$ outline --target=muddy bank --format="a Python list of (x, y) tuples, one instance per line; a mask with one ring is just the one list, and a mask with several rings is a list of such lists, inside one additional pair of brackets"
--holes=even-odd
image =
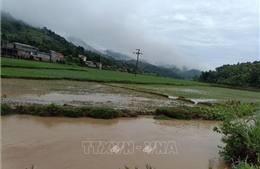
[[(102, 168), (122, 168), (126, 165), (132, 168), (136, 166), (142, 167), (149, 163), (159, 169), (186, 168), (215, 169), (223, 169), (228, 168), (218, 155), (219, 150), (217, 145), (223, 145), (220, 141), (221, 135), (212, 131), (213, 127), (219, 123), (214, 121), (170, 120), (165, 121), (159, 120), (155, 120), (151, 117), (127, 118), (123, 118), (107, 120), (86, 118), (75, 118), (50, 117), (46, 118), (24, 115), (16, 115), (10, 116), (2, 117), (2, 167), (10, 169), (25, 168), (35, 164), (35, 169), (56, 168), (72, 168), (76, 169), (87, 168), (91, 169)], [(84, 148), (81, 143), (84, 141), (134, 141), (134, 150), (133, 154), (123, 154), (123, 152), (118, 154), (92, 154), (94, 153), (84, 154)], [(162, 141), (169, 142), (174, 141), (178, 152), (175, 154), (156, 154), (156, 150), (148, 154), (142, 150), (146, 147), (144, 141)]]
[(199, 106), (194, 106), (180, 105), (172, 107), (161, 107), (151, 111), (143, 110), (144, 111), (139, 111), (127, 109), (121, 109), (106, 107), (80, 106), (75, 106), (64, 104), (63, 106), (55, 104), (44, 105), (38, 104), (28, 104), (24, 105), (20, 104), (11, 104), (1, 103), (1, 115), (23, 114), (40, 116), (45, 117), (90, 117), (95, 118), (108, 119), (122, 117), (136, 117), (140, 115), (156, 115), (155, 119), (164, 119), (168, 117), (176, 119), (190, 119), (213, 120), (223, 120), (230, 115), (235, 115), (239, 117), (247, 116), (252, 115), (255, 110), (257, 109), (257, 105), (239, 102), (227, 102), (223, 104), (215, 104)]

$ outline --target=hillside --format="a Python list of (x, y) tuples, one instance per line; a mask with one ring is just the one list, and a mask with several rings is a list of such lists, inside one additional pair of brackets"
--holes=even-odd
[(83, 54), (89, 58), (87, 59), (95, 62), (99, 62), (101, 61), (104, 67), (108, 66), (114, 70), (121, 69), (127, 67), (129, 70), (134, 68), (134, 65), (125, 64), (124, 62), (118, 61), (113, 58), (104, 56), (99, 54), (98, 52), (94, 50), (92, 51), (81, 46), (77, 46), (54, 32), (45, 27), (41, 28), (35, 28), (20, 20), (17, 20), (8, 13), (2, 11), (1, 26), (2, 41), (0, 42), (3, 44), (9, 42), (18, 42), (31, 45), (37, 47), (39, 51), (43, 51), (44, 52), (49, 50), (53, 50), (64, 54), (67, 62), (74, 62), (80, 65), (80, 62), (78, 58), (78, 54)]
[(200, 77), (199, 76), (199, 81), (204, 82), (220, 84), (227, 85), (243, 87), (253, 87), (260, 88), (260, 61), (256, 61), (252, 63), (249, 62), (245, 63), (240, 63), (232, 65), (224, 65), (220, 67), (216, 68), (216, 70), (212, 71), (212, 70), (204, 72), (203, 71)]
[[(158, 75), (164, 77), (178, 78), (182, 78), (182, 77), (170, 70), (166, 68), (157, 66), (147, 63), (143, 61), (139, 61), (138, 66), (139, 69), (146, 74)], [(134, 60), (130, 60), (125, 62), (129, 63), (134, 64), (137, 62)]]
[[(112, 70), (127, 71), (133, 73), (135, 69), (136, 60), (131, 60), (132, 58), (128, 56), (111, 50), (99, 51), (85, 43), (84, 41), (78, 38), (68, 38), (69, 42), (63, 37), (57, 34), (51, 30), (45, 27), (41, 28), (36, 28), (20, 20), (15, 19), (8, 13), (2, 11), (1, 20), (1, 32), (2, 38), (1, 45), (8, 42), (18, 42), (31, 45), (37, 47), (39, 51), (45, 52), (51, 50), (57, 51), (62, 53), (65, 57), (65, 62), (72, 62), (78, 64), (85, 64), (80, 62), (78, 55), (81, 54), (87, 56), (87, 60), (95, 62), (102, 62), (103, 68)], [(186, 78), (190, 79), (193, 75), (188, 72), (180, 72), (163, 67), (157, 66), (147, 63), (140, 61), (138, 67), (138, 72), (142, 72), (146, 74), (157, 75), (165, 77), (178, 78)]]

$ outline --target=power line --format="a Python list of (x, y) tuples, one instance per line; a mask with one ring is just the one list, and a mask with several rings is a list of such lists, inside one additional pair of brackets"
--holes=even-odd
[(132, 52), (137, 55), (136, 65), (135, 72), (135, 77), (137, 73), (138, 59), (139, 61), (139, 55), (144, 54), (140, 52), (140, 49), (135, 49), (138, 51), (136, 52)]

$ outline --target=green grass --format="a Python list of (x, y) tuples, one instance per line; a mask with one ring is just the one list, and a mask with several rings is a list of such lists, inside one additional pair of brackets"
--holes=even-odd
[(53, 63), (38, 61), (29, 60), (17, 59), (6, 58), (2, 57), (1, 60), (1, 67), (3, 68), (8, 67), (19, 68), (23, 68), (46, 69), (61, 69), (83, 70), (83, 71), (87, 69), (82, 68), (77, 65), (67, 65), (63, 64)]
[(215, 99), (218, 101), (239, 100), (245, 102), (259, 102), (260, 100), (260, 92), (254, 91), (241, 90), (228, 88), (208, 86), (206, 85), (178, 85), (174, 86), (168, 85), (159, 85), (153, 84), (147, 85), (137, 84), (139, 85), (127, 84), (116, 84), (116, 86), (120, 86), (121, 87), (130, 89), (140, 91), (155, 93), (162, 95), (179, 97), (180, 96), (184, 97), (188, 99)]
[(253, 166), (260, 166), (260, 114), (256, 112), (253, 116), (247, 117), (242, 119), (237, 116), (233, 114), (226, 118), (224, 122), (219, 125), (218, 127), (214, 127), (214, 131), (218, 132), (223, 135), (221, 140), (225, 146), (219, 146), (221, 149), (219, 153), (221, 157), (223, 157), (226, 162), (233, 164), (233, 168), (256, 168)]
[[(139, 115), (144, 115), (144, 112), (140, 111), (136, 112), (132, 112), (127, 110), (118, 110), (113, 108), (105, 107), (88, 107), (84, 106), (78, 107), (66, 106), (56, 105), (58, 104), (40, 105), (36, 104), (15, 106), (11, 104), (1, 103), (1, 115), (21, 114), (25, 114), (46, 117), (75, 117), (73, 118), (82, 117), (87, 117), (107, 119), (121, 117), (136, 117)], [(164, 120), (172, 118), (177, 119), (192, 119), (215, 120), (225, 120), (225, 118), (231, 114), (241, 117), (252, 115), (254, 111), (255, 112), (259, 105), (255, 104), (251, 104), (239, 102), (230, 102), (223, 104), (215, 104), (211, 106), (202, 107), (196, 106), (193, 107), (189, 106), (182, 105), (174, 107), (162, 107), (148, 113), (148, 115), (157, 115), (153, 118), (158, 119), (164, 119)]]
[(168, 96), (173, 96), (177, 97), (181, 96), (190, 99), (216, 99), (217, 101), (240, 100), (244, 102), (259, 102), (260, 98), (260, 92), (254, 91), (249, 91), (234, 89), (219, 87), (214, 87), (209, 84), (186, 80), (141, 75), (134, 76), (133, 74), (113, 71), (94, 69), (93, 68), (81, 67), (74, 65), (64, 65), (55, 63), (51, 63), (36, 61), (23, 60), (19, 59), (1, 58), (1, 63), (2, 67), (1, 72), (1, 77), (12, 78), (41, 79), (64, 79), (85, 81), (89, 81), (111, 83), (117, 83), (114, 85), (121, 87), (139, 91), (143, 92), (154, 93), (159, 95)]
[(18, 59), (2, 58), (1, 61), (2, 68), (1, 71), (1, 77), (23, 78), (42, 79), (65, 79), (89, 81), (106, 82), (126, 83), (151, 84), (159, 84), (182, 85), (186, 85), (184, 86), (193, 85), (201, 85), (205, 86), (206, 84), (192, 81), (175, 79), (159, 77), (140, 75), (134, 76), (133, 74), (121, 72), (112, 71), (95, 69), (89, 68), (85, 68), (68, 65), (62, 65), (54, 63), (49, 63), (37, 61), (31, 61)]
[(231, 115), (229, 114), (235, 115), (239, 117), (249, 116), (253, 114), (256, 110), (258, 105), (257, 104), (253, 104), (238, 102), (229, 102), (225, 103), (219, 104), (214, 104), (211, 106), (206, 106), (201, 107), (197, 106), (188, 106), (184, 105), (173, 107), (164, 107), (158, 108), (154, 113), (160, 117), (160, 115), (164, 117), (164, 116), (176, 119), (193, 119), (214, 120), (225, 120), (227, 116)]

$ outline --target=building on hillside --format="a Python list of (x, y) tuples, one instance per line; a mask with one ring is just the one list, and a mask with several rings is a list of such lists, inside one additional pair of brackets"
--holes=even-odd
[(91, 61), (86, 61), (85, 64), (89, 67), (95, 68), (97, 66)]
[(56, 52), (56, 54), (57, 58), (62, 59), (64, 59), (64, 55), (62, 53), (58, 52)]
[(86, 62), (87, 58), (86, 56), (82, 55), (78, 55), (79, 58), (85, 62)]
[(57, 52), (50, 50), (50, 54), (51, 58), (50, 60), (54, 62), (56, 62), (61, 60), (65, 57), (64, 56), (62, 53), (58, 52)]
[(50, 53), (40, 52), (38, 52), (37, 56), (34, 57), (35, 60), (46, 61), (50, 61), (51, 60), (51, 56)]
[(35, 57), (37, 54), (37, 48), (33, 46), (16, 42), (12, 43), (8, 43), (1, 46), (1, 55), (4, 56), (8, 57), (17, 58), (29, 59), (31, 57)]
[(96, 62), (96, 67), (99, 67), (97, 68), (102, 69), (102, 63), (100, 62)]

